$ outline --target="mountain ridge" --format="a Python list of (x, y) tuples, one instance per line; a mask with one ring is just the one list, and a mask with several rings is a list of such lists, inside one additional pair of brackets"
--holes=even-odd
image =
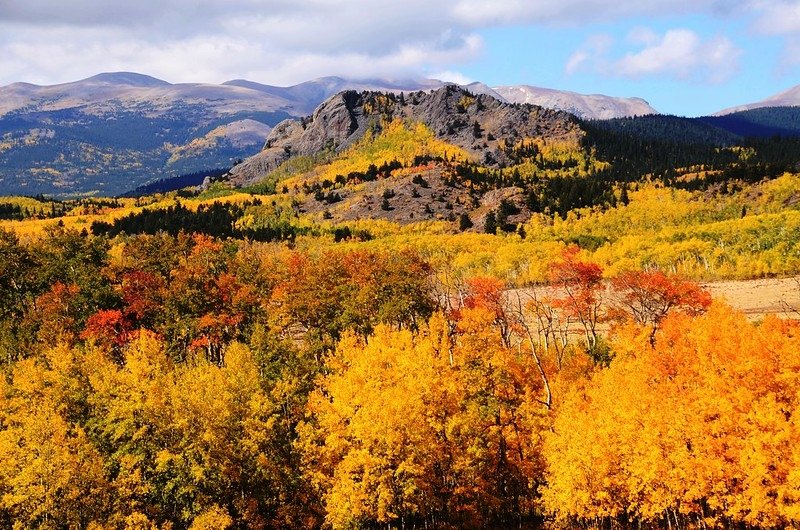
[(585, 119), (607, 119), (647, 115), (659, 113), (644, 98), (630, 98), (612, 97), (600, 94), (582, 94), (570, 91), (565, 91), (526, 85), (496, 87), (492, 89), (506, 100), (513, 103), (527, 103), (566, 111)]
[[(171, 83), (148, 75), (132, 72), (105, 72), (80, 80), (50, 85), (40, 85), (23, 82), (18, 82), (0, 87), (0, 97), (8, 99), (9, 92), (38, 93), (46, 95), (43, 107), (35, 107), (36, 101), (14, 107), (0, 103), (0, 116), (14, 110), (32, 105), (37, 110), (52, 110), (53, 100), (65, 100), (61, 108), (71, 108), (69, 98), (84, 97), (83, 104), (95, 103), (92, 98), (112, 99), (116, 97), (129, 96), (138, 89), (150, 96), (179, 100), (181, 91), (186, 92), (185, 97), (203, 97), (197, 92), (207, 92), (209, 97), (222, 98), (228, 90), (230, 94), (249, 95), (248, 99), (261, 106), (269, 104), (272, 110), (281, 109), (298, 116), (309, 114), (328, 97), (344, 90), (403, 92), (434, 90), (449, 83), (434, 79), (386, 79), (382, 78), (350, 79), (337, 76), (327, 76), (284, 87), (265, 84), (245, 79), (232, 79), (219, 84), (209, 83)], [(492, 87), (478, 81), (461, 86), (471, 91), (490, 95), (502, 101), (513, 103), (530, 103), (549, 108), (568, 111), (587, 119), (602, 119), (635, 115), (628, 107), (632, 108), (637, 115), (657, 112), (642, 98), (621, 98), (596, 94), (587, 95), (574, 92), (520, 85)], [(508, 95), (521, 91), (535, 90), (552, 95), (560, 94), (560, 98), (524, 101)], [(271, 102), (255, 101), (265, 96), (274, 98)], [(132, 98), (140, 103), (145, 97)], [(614, 114), (614, 109), (620, 109), (621, 113)], [(635, 101), (640, 108), (632, 107)], [(121, 93), (114, 93), (115, 86)]]
[(795, 107), (800, 106), (800, 85), (798, 85), (773, 95), (759, 101), (727, 108), (713, 114), (713, 116), (724, 116), (729, 114), (761, 108), (778, 107)]
[(425, 124), (440, 139), (464, 149), (491, 167), (508, 161), (508, 157), (499, 146), (499, 138), (542, 138), (577, 141), (581, 134), (577, 119), (567, 112), (528, 105), (509, 104), (484, 94), (475, 95), (456, 85), (446, 85), (431, 92), (395, 98), (382, 98), (381, 93), (348, 91), (338, 93), (321, 104), (309, 118), (299, 121), (287, 120), (275, 126), (267, 140), (263, 150), (232, 169), (232, 182), (239, 186), (251, 184), (293, 156), (311, 156), (327, 148), (341, 152), (367, 134), (368, 130), (379, 131), (386, 122), (396, 119)]
[[(597, 114), (623, 116), (649, 113), (653, 109), (642, 98), (616, 98), (524, 86), (492, 88), (480, 81), (461, 86), (432, 79), (373, 79), (351, 80), (331, 75), (284, 88), (241, 79), (217, 83), (173, 83), (135, 72), (107, 72), (74, 82), (45, 86), (17, 82), (0, 88), (0, 194), (117, 194), (154, 180), (231, 165), (261, 153), (269, 134), (283, 134), (296, 125), (277, 126), (287, 118), (304, 121), (326, 100), (344, 90), (398, 94), (428, 93), (449, 85), (470, 92), (471, 97), (482, 96), (506, 105), (522, 97), (547, 96), (544, 107), (564, 109), (585, 119), (597, 119)], [(729, 114), (725, 120), (705, 119), (705, 123), (740, 136), (794, 135), (800, 128), (794, 116), (781, 109), (756, 115)], [(767, 99), (772, 102), (800, 96), (800, 86)]]

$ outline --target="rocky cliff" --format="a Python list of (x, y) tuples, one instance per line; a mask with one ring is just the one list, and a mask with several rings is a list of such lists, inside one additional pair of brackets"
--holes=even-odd
[(233, 168), (231, 180), (235, 185), (246, 185), (257, 181), (291, 157), (299, 155), (313, 155), (327, 148), (340, 152), (364, 136), (368, 130), (377, 131), (387, 122), (397, 118), (425, 124), (441, 139), (463, 148), (474, 155), (475, 160), (489, 167), (498, 167), (509, 163), (508, 155), (502, 146), (526, 138), (543, 138), (552, 140), (576, 142), (583, 134), (575, 117), (567, 113), (530, 105), (509, 104), (485, 94), (476, 94), (455, 85), (449, 85), (431, 92), (417, 92), (399, 95), (386, 93), (345, 91), (328, 99), (309, 117), (298, 120), (286, 120), (277, 125), (270, 134), (262, 151)]

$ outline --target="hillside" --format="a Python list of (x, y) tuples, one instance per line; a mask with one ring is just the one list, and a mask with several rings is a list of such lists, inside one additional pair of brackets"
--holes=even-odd
[(503, 102), (487, 94), (450, 86), (428, 93), (421, 92), (399, 95), (371, 92), (345, 92), (328, 99), (308, 118), (284, 121), (273, 130), (261, 152), (231, 169), (227, 184), (275, 194), (295, 203), (301, 213), (337, 222), (371, 218), (404, 223), (441, 219), (478, 232), (495, 225), (498, 230), (513, 231), (536, 213), (567, 215), (572, 209), (585, 207), (612, 208), (632, 182), (652, 181), (691, 190), (743, 185), (796, 170), (800, 161), (800, 139), (792, 136), (758, 138), (744, 137), (706, 120), (657, 115), (607, 120), (580, 121), (568, 113)]
[(764, 138), (775, 136), (795, 137), (800, 135), (800, 107), (795, 106), (760, 107), (721, 115), (697, 118), (697, 120), (731, 132), (742, 137), (760, 137)]
[(436, 219), (462, 222), (482, 228), (487, 216), (496, 216), (502, 207), (500, 229), (511, 230), (537, 210), (565, 212), (574, 207), (602, 203), (612, 199), (608, 183), (587, 177), (605, 167), (580, 145), (585, 134), (576, 118), (568, 113), (527, 105), (512, 105), (452, 85), (427, 93), (419, 92), (400, 96), (371, 92), (345, 92), (327, 100), (309, 119), (282, 122), (273, 130), (263, 151), (233, 168), (228, 182), (234, 186), (253, 186), (255, 190), (279, 193), (298, 203), (301, 211), (337, 221), (371, 218), (405, 222)]

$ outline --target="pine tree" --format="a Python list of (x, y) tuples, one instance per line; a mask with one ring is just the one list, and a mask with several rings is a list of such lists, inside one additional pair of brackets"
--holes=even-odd
[(496, 234), (498, 226), (496, 215), (494, 211), (490, 211), (487, 215), (484, 224), (484, 232), (488, 234)]
[(630, 201), (629, 198), (626, 184), (624, 184), (621, 189), (619, 201), (622, 204), (626, 206), (628, 205)]
[(462, 213), (459, 218), (459, 230), (464, 231), (468, 229), (473, 227), (473, 224), (468, 214)]

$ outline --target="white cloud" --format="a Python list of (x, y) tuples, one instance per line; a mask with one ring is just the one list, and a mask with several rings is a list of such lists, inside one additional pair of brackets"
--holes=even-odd
[[(16, 2), (0, 0), (0, 85), (19, 80), (48, 83), (72, 80), (104, 71), (131, 70), (151, 74), (172, 81), (221, 81), (245, 76), (258, 81), (286, 85), (322, 75), (419, 75), (425, 72), (456, 71), (480, 55), (483, 47), (479, 31), (493, 27), (538, 24), (585, 25), (632, 16), (703, 14), (753, 18), (755, 28), (764, 33), (791, 35), (800, 33), (800, 0), (479, 0), (347, 0), (103, 0), (28, 0)], [(660, 36), (640, 30), (630, 36), (644, 49), (619, 64), (630, 72), (664, 71), (681, 76), (678, 66), (665, 66), (670, 60)], [(699, 66), (725, 67), (724, 53), (736, 52), (725, 38), (694, 44), (703, 58)], [(596, 66), (605, 52), (592, 48), (577, 50), (565, 68), (569, 73)]]
[(479, 56), (484, 43), (472, 27), (456, 21), (450, 11), (426, 0), (405, 0), (401, 6), (393, 2), (316, 0), (142, 0), (132, 3), (128, 0), (94, 0), (0, 2), (0, 85), (20, 80), (42, 83), (69, 81), (104, 71), (129, 70), (146, 73), (172, 81), (220, 81), (243, 77), (274, 84), (290, 84), (325, 75), (370, 76), (385, 74), (420, 76), (423, 72), (452, 69)]
[(644, 47), (640, 50), (628, 53), (619, 58), (611, 58), (609, 52), (610, 42), (600, 47), (590, 40), (570, 58), (566, 66), (566, 72), (571, 73), (579, 68), (590, 69), (605, 75), (638, 78), (649, 76), (668, 76), (676, 79), (718, 83), (727, 79), (737, 71), (739, 58), (741, 51), (731, 41), (724, 37), (716, 37), (704, 40), (696, 33), (687, 29), (672, 29), (659, 36), (647, 28), (636, 28), (628, 37), (627, 41)]
[(450, 82), (455, 83), (461, 85), (467, 85), (475, 81), (459, 72), (447, 70), (445, 71), (441, 71), (428, 73), (427, 76), (432, 79), (437, 79), (446, 82)]
[(565, 71), (569, 76), (579, 71), (591, 58), (590, 54), (582, 50), (578, 50), (571, 55), (568, 60), (565, 66)]
[(658, 42), (659, 38), (658, 34), (653, 31), (652, 29), (644, 27), (637, 27), (630, 32), (627, 39), (630, 43), (638, 45), (649, 46), (653, 46)]
[(601, 20), (613, 20), (621, 17), (640, 15), (673, 15), (711, 11), (726, 11), (734, 8), (739, 4), (739, 0), (556, 0), (507, 0), (500, 2), (494, 2), (483, 0), (457, 0), (452, 10), (459, 19), (471, 24), (538, 22), (579, 24)]
[(761, 33), (773, 35), (797, 35), (800, 31), (800, 1), (796, 0), (754, 0), (749, 3), (749, 9), (757, 14), (757, 18), (753, 26)]
[(744, 9), (755, 18), (752, 27), (757, 34), (783, 37), (784, 44), (782, 52), (775, 69), (776, 73), (780, 75), (787, 75), (800, 65), (800, 0), (747, 0)]
[(580, 48), (570, 56), (565, 67), (565, 73), (571, 75), (581, 70), (598, 68), (599, 64), (609, 51), (613, 43), (613, 37), (603, 34), (597, 34), (589, 37)]

